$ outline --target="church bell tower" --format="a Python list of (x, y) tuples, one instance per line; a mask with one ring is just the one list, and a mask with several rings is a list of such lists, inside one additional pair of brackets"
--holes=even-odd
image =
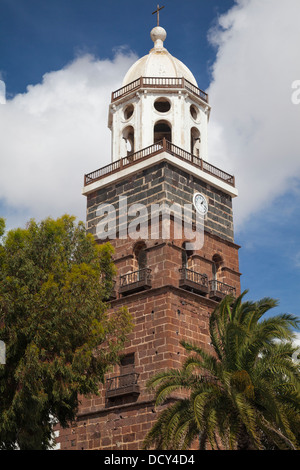
[(139, 151), (159, 141), (164, 137), (175, 145), (196, 156), (207, 159), (207, 127), (210, 109), (207, 95), (199, 89), (196, 80), (188, 68), (180, 61), (171, 55), (164, 46), (167, 34), (164, 28), (157, 26), (151, 32), (151, 36), (154, 46), (147, 55), (138, 60), (128, 71), (123, 81), (122, 88), (112, 93), (112, 100), (109, 110), (109, 124), (112, 134), (112, 161), (118, 161), (120, 156)]
[[(108, 114), (108, 123), (112, 139), (110, 164), (85, 175), (83, 193), (87, 200), (87, 231), (95, 236), (99, 244), (109, 240), (115, 248), (114, 261), (118, 272), (110, 301), (112, 311), (126, 305), (133, 318), (134, 328), (128, 339), (120, 364), (107, 378), (99, 396), (83, 400), (77, 419), (72, 428), (60, 431), (58, 441), (62, 449), (79, 450), (84, 449), (139, 450), (147, 433), (157, 418), (159, 411), (154, 407), (153, 396), (146, 388), (147, 380), (159, 371), (179, 367), (183, 360), (185, 353), (179, 342), (183, 339), (210, 350), (208, 326), (209, 316), (220, 300), (227, 294), (240, 295), (240, 279), (238, 255), (239, 246), (234, 241), (232, 199), (237, 196), (234, 177), (210, 162), (207, 146), (207, 134), (210, 112), (208, 95), (200, 89), (191, 71), (179, 60), (171, 55), (165, 47), (167, 32), (158, 23), (150, 35), (154, 45), (148, 54), (138, 60), (129, 70), (124, 78), (121, 88), (113, 92)], [(191, 236), (197, 232), (197, 219), (202, 221), (200, 243), (193, 243)], [(193, 232), (184, 231), (184, 208), (189, 215)]]

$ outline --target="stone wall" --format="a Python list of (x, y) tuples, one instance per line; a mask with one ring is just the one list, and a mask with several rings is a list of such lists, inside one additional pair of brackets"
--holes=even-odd
[(200, 179), (193, 177), (182, 170), (166, 162), (161, 162), (155, 166), (136, 173), (124, 180), (117, 182), (109, 187), (104, 187), (87, 196), (87, 227), (90, 233), (96, 235), (97, 227), (100, 219), (97, 215), (97, 210), (101, 204), (110, 204), (114, 206), (116, 210), (117, 220), (117, 227), (122, 229), (122, 222), (119, 221), (119, 198), (126, 196), (128, 208), (137, 203), (145, 205), (150, 211), (151, 204), (160, 204), (164, 203), (170, 206), (173, 204), (192, 204), (194, 192), (202, 192), (207, 198), (209, 205), (209, 210), (205, 222), (205, 230), (210, 233), (230, 241), (234, 241), (232, 209), (232, 202), (231, 197), (221, 191), (214, 188)]
[[(83, 398), (77, 420), (70, 429), (60, 430), (59, 442), (62, 449), (74, 449), (139, 450), (147, 432), (154, 423), (160, 410), (156, 410), (153, 403), (153, 396), (147, 389), (146, 384), (149, 378), (161, 370), (180, 367), (185, 357), (185, 352), (179, 341), (183, 339), (209, 350), (209, 336), (208, 331), (209, 315), (218, 303), (204, 296), (179, 288), (179, 284), (182, 248), (181, 241), (176, 244), (171, 240), (167, 242), (160, 240), (160, 242), (147, 242), (147, 263), (152, 273), (152, 288), (124, 297), (120, 296), (110, 304), (113, 310), (126, 305), (133, 318), (134, 328), (128, 339), (124, 354), (134, 354), (134, 370), (138, 375), (139, 395), (129, 396), (107, 399), (105, 383), (100, 389), (100, 395), (89, 398)], [(239, 295), (238, 247), (232, 243), (206, 233), (204, 247), (192, 257), (194, 263), (198, 263), (199, 268), (208, 272), (211, 268), (212, 258), (218, 252), (223, 258), (222, 273), (225, 281), (236, 287)], [(128, 240), (115, 240), (115, 261), (119, 275), (134, 270), (134, 241)], [(118, 365), (106, 378), (120, 375), (120, 368)]]
[[(119, 397), (109, 401), (106, 397), (106, 388), (104, 384), (100, 389), (100, 395), (89, 398), (82, 398), (82, 404), (76, 421), (71, 427), (64, 430), (60, 429), (58, 441), (62, 450), (102, 449), (111, 450), (140, 450), (147, 432), (153, 424), (161, 409), (154, 409), (153, 396), (146, 388), (147, 380), (157, 372), (171, 368), (178, 368), (185, 357), (184, 350), (180, 344), (180, 340), (185, 339), (209, 350), (209, 340), (207, 327), (209, 314), (214, 306), (214, 302), (201, 299), (201, 305), (197, 295), (173, 287), (164, 287), (153, 290), (150, 297), (148, 292), (138, 293), (126, 298), (118, 300), (112, 303), (112, 307), (117, 308), (125, 304), (134, 318), (135, 327), (128, 339), (125, 350), (126, 354), (135, 353), (135, 372), (139, 374), (138, 384), (140, 391), (138, 396)], [(119, 365), (106, 377), (111, 377), (120, 374)]]
[[(97, 225), (100, 219), (96, 212), (101, 204), (112, 204), (116, 209), (118, 230), (117, 238), (110, 240), (115, 249), (114, 260), (117, 268), (116, 287), (116, 298), (110, 302), (112, 311), (126, 305), (132, 316), (134, 325), (124, 350), (125, 355), (134, 355), (133, 371), (138, 377), (136, 394), (108, 396), (108, 383), (100, 385), (99, 396), (83, 398), (76, 422), (68, 429), (59, 429), (58, 443), (61, 449), (79, 450), (83, 449), (140, 450), (147, 432), (154, 423), (160, 410), (155, 408), (153, 398), (146, 385), (150, 377), (162, 370), (180, 367), (186, 356), (180, 341), (185, 340), (209, 351), (210, 341), (208, 328), (210, 315), (217, 303), (206, 294), (200, 294), (180, 287), (181, 273), (185, 236), (174, 237), (182, 223), (176, 216), (170, 218), (170, 237), (162, 238), (162, 229), (165, 224), (164, 218), (159, 219), (156, 236), (143, 240), (147, 267), (151, 273), (151, 285), (140, 292), (120, 294), (121, 277), (138, 269), (136, 249), (140, 241), (126, 236), (118, 238), (126, 226), (125, 220), (120, 222), (119, 197), (127, 197), (128, 208), (135, 203), (143, 203), (148, 209), (153, 204), (191, 204), (195, 192), (202, 192), (208, 198), (209, 210), (205, 222), (203, 244), (189, 253), (187, 264), (188, 269), (207, 275), (208, 280), (213, 278), (214, 261), (218, 259), (217, 280), (236, 288), (236, 295), (240, 295), (240, 279), (238, 254), (239, 246), (234, 243), (231, 197), (169, 163), (163, 161), (156, 165), (141, 171), (111, 185), (95, 191), (87, 196), (87, 230), (96, 237)], [(107, 380), (122, 375), (122, 364), (107, 374)], [(151, 220), (147, 218), (148, 229), (152, 229)]]

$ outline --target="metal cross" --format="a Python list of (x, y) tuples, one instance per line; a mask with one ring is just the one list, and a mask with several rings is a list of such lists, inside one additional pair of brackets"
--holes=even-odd
[(165, 6), (159, 7), (159, 5), (157, 5), (157, 10), (156, 10), (151, 14), (156, 14), (157, 12), (157, 26), (159, 26), (159, 11), (163, 9), (164, 7)]

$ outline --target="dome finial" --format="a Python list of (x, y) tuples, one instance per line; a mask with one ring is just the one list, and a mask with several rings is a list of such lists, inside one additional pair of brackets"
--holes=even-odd
[(160, 7), (157, 4), (157, 10), (156, 10), (151, 14), (157, 14), (157, 26), (152, 29), (150, 36), (154, 43), (154, 49), (158, 50), (156, 49), (164, 50), (163, 42), (165, 41), (167, 34), (164, 28), (162, 28), (159, 24), (159, 13), (164, 7), (165, 6)]
[(163, 28), (159, 26), (155, 26), (157, 27), (153, 28), (150, 35), (152, 40), (154, 43), (154, 49), (165, 49), (163, 45), (164, 40), (165, 41), (167, 34), (164, 28)]

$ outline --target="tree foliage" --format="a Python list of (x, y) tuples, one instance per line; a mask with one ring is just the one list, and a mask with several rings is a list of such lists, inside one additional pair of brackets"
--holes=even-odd
[[(220, 448), (232, 450), (241, 449), (298, 449), (300, 445), (299, 439), (300, 429), (300, 376), (299, 365), (293, 361), (292, 357), (296, 350), (293, 344), (294, 328), (298, 328), (298, 318), (287, 314), (266, 318), (262, 317), (278, 303), (269, 297), (258, 302), (242, 302), (246, 292), (236, 299), (227, 296), (217, 307), (210, 317), (209, 327), (212, 350), (208, 351), (184, 341), (182, 343), (187, 353), (187, 358), (180, 370), (173, 369), (157, 374), (148, 383), (149, 388), (156, 390), (155, 398), (157, 406), (166, 404), (158, 419), (146, 437), (144, 444), (145, 448), (154, 447), (158, 449), (189, 449), (197, 440), (201, 449), (210, 448), (215, 449)], [(173, 400), (176, 391), (185, 392), (185, 398)]]
[[(50, 443), (54, 419), (66, 426), (75, 418), (81, 395), (98, 394), (99, 383), (104, 381), (104, 375), (118, 359), (131, 326), (130, 318), (126, 310), (121, 310), (109, 315), (107, 301), (114, 282), (115, 268), (112, 262), (113, 247), (109, 244), (97, 245), (92, 236), (86, 233), (83, 223), (76, 224), (73, 217), (66, 215), (56, 220), (49, 218), (39, 223), (31, 220), (25, 229), (16, 229), (8, 232), (0, 245), (0, 339), (6, 344), (6, 363), (0, 367), (0, 449), (47, 449)], [(4, 223), (0, 223), (0, 229), (3, 234)]]

